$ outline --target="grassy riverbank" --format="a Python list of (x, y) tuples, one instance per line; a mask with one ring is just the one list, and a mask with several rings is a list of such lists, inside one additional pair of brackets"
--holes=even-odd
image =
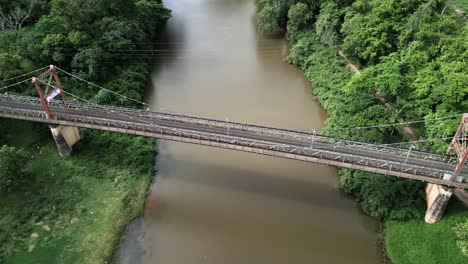
[(126, 225), (142, 211), (147, 189), (154, 174), (153, 167), (155, 155), (154, 140), (92, 131), (83, 131), (83, 139), (76, 147), (72, 157), (64, 159), (59, 156), (47, 126), (28, 122), (5, 120), (1, 120), (0, 133), (0, 144), (7, 144), (25, 149), (31, 157), (27, 165), (27, 171), (31, 177), (17, 193), (0, 196), (0, 251), (4, 257), (5, 263), (104, 263), (110, 259)]
[[(301, 68), (313, 86), (313, 93), (329, 115), (326, 125), (329, 129), (327, 133), (342, 137), (382, 143), (394, 143), (409, 140), (402, 135), (409, 129), (404, 125), (358, 129), (352, 128), (398, 123), (414, 120), (427, 120), (412, 125), (411, 129), (425, 142), (416, 144), (418, 148), (442, 152), (447, 149), (448, 141), (441, 138), (452, 137), (460, 119), (445, 119), (435, 122), (430, 119), (459, 114), (466, 111), (467, 104), (462, 98), (466, 97), (468, 84), (467, 65), (467, 28), (448, 2), (442, 0), (394, 1), (369, 0), (339, 1), (324, 0), (319, 3), (305, 0), (288, 3), (277, 0), (257, 0), (259, 8), (258, 22), (260, 30), (265, 33), (275, 32), (279, 27), (288, 29), (286, 36), (291, 46), (289, 62)], [(339, 177), (341, 188), (354, 196), (365, 212), (386, 222), (386, 243), (389, 256), (394, 263), (459, 263), (467, 260), (457, 244), (453, 227), (466, 220), (466, 208), (451, 204), (446, 219), (434, 225), (425, 224), (423, 218), (425, 207), (423, 183), (352, 170), (340, 170)], [(352, 75), (337, 54), (337, 49), (342, 49), (346, 55), (361, 67), (361, 74)]]
[(468, 219), (468, 210), (459, 201), (455, 200), (449, 205), (443, 218), (437, 223), (430, 225), (426, 224), (422, 219), (416, 219), (404, 221), (394, 221), (396, 220), (387, 221), (385, 225), (386, 233), (386, 243), (387, 253), (394, 264), (415, 264), (419, 263), (432, 264), (446, 263), (457, 264), (467, 263), (467, 257), (462, 254), (456, 243), (457, 238), (452, 230), (457, 224)]
[[(47, 125), (0, 119), (0, 144), (23, 149), (30, 158), (25, 165), (26, 169), (18, 189), (1, 189), (0, 196), (0, 263), (105, 263), (110, 261), (126, 225), (142, 211), (147, 189), (154, 174), (154, 165), (156, 152), (154, 140), (126, 135), (88, 130), (82, 130), (82, 138), (74, 148), (73, 156), (60, 159)], [(74, 75), (105, 87), (122, 95), (118, 96), (103, 89), (59, 72), (59, 76), (65, 90), (70, 93), (68, 98), (78, 100), (82, 98), (93, 103), (142, 107), (128, 98), (142, 101), (157, 36), (170, 16), (170, 11), (158, 0), (97, 1), (91, 0), (75, 1), (53, 0), (20, 0), (1, 2), (3, 15), (9, 17), (24, 15), (24, 23), (19, 26), (7, 24), (2, 26), (0, 35), (0, 87), (13, 85), (4, 92), (18, 94), (37, 95), (29, 80), (34, 74), (22, 74), (52, 63)], [(5, 181), (11, 179), (20, 180), (9, 176)]]

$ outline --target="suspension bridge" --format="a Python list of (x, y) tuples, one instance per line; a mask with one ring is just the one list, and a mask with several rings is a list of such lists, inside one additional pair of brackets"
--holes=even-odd
[[(465, 144), (468, 115), (463, 115), (462, 122), (446, 154), (432, 153), (410, 148), (400, 148), (390, 144), (385, 145), (327, 136), (319, 133), (277, 128), (196, 117), (187, 115), (138, 109), (95, 104), (73, 94), (62, 88), (55, 67), (53, 66), (32, 80), (40, 97), (34, 97), (5, 94), (0, 94), (0, 117), (46, 123), (55, 127), (60, 126), (64, 127), (85, 128), (116, 132), (209, 146), (297, 160), (360, 170), (416, 180), (455, 188), (468, 188), (468, 169), (463, 168), (468, 152)], [(60, 150), (67, 154), (66, 148), (72, 145), (61, 133), (56, 131), (54, 137)], [(41, 84), (54, 89), (49, 93), (42, 93)], [(66, 100), (66, 95), (74, 97), (79, 100)], [(63, 100), (53, 100), (59, 94)], [(457, 155), (450, 155), (454, 150)], [(54, 85), (50, 83), (54, 79)]]

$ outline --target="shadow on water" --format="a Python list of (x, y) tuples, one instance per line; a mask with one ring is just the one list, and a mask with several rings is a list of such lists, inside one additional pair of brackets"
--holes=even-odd
[(145, 90), (146, 91), (145, 98), (147, 98), (149, 93), (157, 90), (157, 87), (154, 86), (153, 78), (157, 78), (161, 73), (165, 69), (172, 66), (176, 62), (177, 58), (186, 45), (184, 41), (184, 26), (182, 21), (176, 22), (171, 25), (177, 29), (171, 29), (166, 26), (165, 28), (153, 45), (153, 55), (152, 53), (153, 62), (149, 64), (152, 66), (151, 74), (151, 78), (148, 78), (148, 82), (147, 86)]
[[(149, 97), (153, 92), (158, 90), (153, 81), (153, 78), (157, 78), (164, 69), (172, 66), (176, 62), (177, 58), (186, 45), (184, 31), (185, 26), (183, 21), (171, 21), (170, 27), (166, 26), (154, 42), (155, 43), (150, 43), (152, 51), (151, 53), (152, 63), (150, 63), (152, 69), (150, 78), (148, 78), (148, 82), (145, 91), (145, 98)], [(142, 263), (142, 257), (145, 252), (141, 242), (144, 237), (143, 229), (144, 231), (144, 216), (139, 216), (130, 223), (124, 233), (119, 244), (121, 245), (116, 251), (114, 257), (114, 263), (133, 263), (135, 264)], [(156, 175), (153, 181), (156, 181)], [(157, 164), (157, 157), (155, 162)]]
[[(323, 208), (336, 209), (342, 211), (355, 211), (356, 207), (350, 207), (346, 204), (342, 203), (337, 203), (336, 199), (324, 199), (328, 193), (337, 191), (335, 187), (329, 184), (321, 183), (305, 178), (292, 178), (287, 175), (272, 175), (271, 173), (256, 171), (249, 169), (250, 165), (245, 167), (240, 164), (235, 167), (228, 167), (220, 165), (178, 158), (166, 153), (164, 159), (164, 164), (179, 164), (177, 166), (191, 168), (191, 172), (202, 172), (195, 177), (189, 174), (182, 174), (178, 175), (177, 180), (206, 186), (239, 192), (252, 193), (277, 199), (293, 201), (309, 205)], [(330, 175), (311, 175), (308, 177), (330, 177)], [(336, 197), (338, 200), (347, 199), (344, 193), (342, 197)], [(245, 154), (250, 155), (257, 159), (256, 154)]]
[[(115, 255), (114, 263), (142, 263), (142, 257), (145, 252), (140, 243), (143, 238), (143, 233), (140, 231), (143, 230), (144, 220), (142, 215), (133, 221), (126, 229), (125, 234), (122, 238), (120, 243), (120, 247)], [(132, 238), (127, 240), (126, 237)], [(130, 247), (130, 242), (132, 244)], [(134, 239), (137, 238), (137, 241)]]

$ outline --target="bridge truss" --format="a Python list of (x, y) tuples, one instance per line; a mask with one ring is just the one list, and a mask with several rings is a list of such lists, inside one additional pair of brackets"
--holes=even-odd
[(0, 95), (0, 117), (28, 120), (52, 124), (56, 124), (103, 130), (158, 138), (236, 150), (342, 167), (357, 169), (462, 188), (468, 188), (468, 173), (461, 168), (458, 174), (454, 175), (456, 165), (459, 161), (455, 159), (449, 159), (444, 163), (445, 155), (380, 145), (326, 136), (318, 134), (246, 124), (229, 122), (183, 115), (93, 104), (74, 101), (67, 102), (54, 100), (49, 102), (50, 109), (54, 114), (52, 118), (42, 109), (43, 103), (39, 98), (9, 95)]

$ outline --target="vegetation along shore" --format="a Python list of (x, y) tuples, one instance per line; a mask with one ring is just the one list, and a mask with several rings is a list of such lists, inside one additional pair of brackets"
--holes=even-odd
[[(82, 140), (78, 142), (71, 157), (63, 159), (59, 156), (47, 125), (1, 119), (0, 124), (0, 161), (0, 263), (105, 263), (110, 261), (123, 231), (128, 223), (142, 212), (147, 190), (155, 171), (154, 166), (157, 145), (153, 139), (97, 131), (81, 130)], [(30, 78), (33, 74), (10, 80), (14, 76), (53, 64), (84, 79), (100, 84), (113, 91), (138, 100), (142, 99), (150, 68), (149, 59), (131, 57), (137, 50), (152, 49), (157, 36), (170, 16), (170, 10), (166, 9), (160, 0), (77, 1), (55, 0), (14, 1), (0, 0), (3, 17), (12, 18), (15, 23), (0, 23), (0, 79), (5, 81), (0, 86), (6, 86)], [(60, 75), (63, 86), (76, 95), (92, 102), (122, 106), (141, 107), (130, 101), (119, 98), (104, 90)], [(34, 86), (29, 82), (7, 92), (18, 94), (35, 95)], [(13, 170), (15, 178), (11, 178)]]
[[(290, 45), (289, 62), (301, 68), (313, 86), (313, 93), (329, 115), (326, 123), (327, 133), (335, 136), (389, 144), (407, 141), (415, 137), (426, 142), (417, 146), (423, 149), (444, 152), (448, 146), (447, 141), (441, 139), (452, 137), (460, 119), (446, 119), (434, 122), (429, 119), (462, 113), (467, 111), (468, 76), (466, 72), (468, 52), (468, 27), (460, 9), (467, 6), (463, 1), (423, 0), (414, 1), (400, 0), (313, 1), (309, 0), (288, 1), (274, 0), (257, 0), (259, 30), (265, 34), (275, 33), (280, 28), (286, 29), (286, 37)], [(467, 259), (468, 233), (468, 213), (465, 207), (455, 200), (449, 205), (445, 218), (433, 225), (425, 224), (423, 218), (425, 208), (424, 183), (383, 176), (371, 173), (346, 169), (340, 169), (339, 181), (343, 190), (356, 198), (364, 212), (385, 222), (385, 238), (386, 252), (393, 263), (465, 263)], [(356, 127), (405, 122), (412, 120), (430, 120), (415, 124), (358, 130), (332, 129), (338, 127)], [(344, 54), (362, 71), (358, 74), (352, 73), (338, 53)]]

